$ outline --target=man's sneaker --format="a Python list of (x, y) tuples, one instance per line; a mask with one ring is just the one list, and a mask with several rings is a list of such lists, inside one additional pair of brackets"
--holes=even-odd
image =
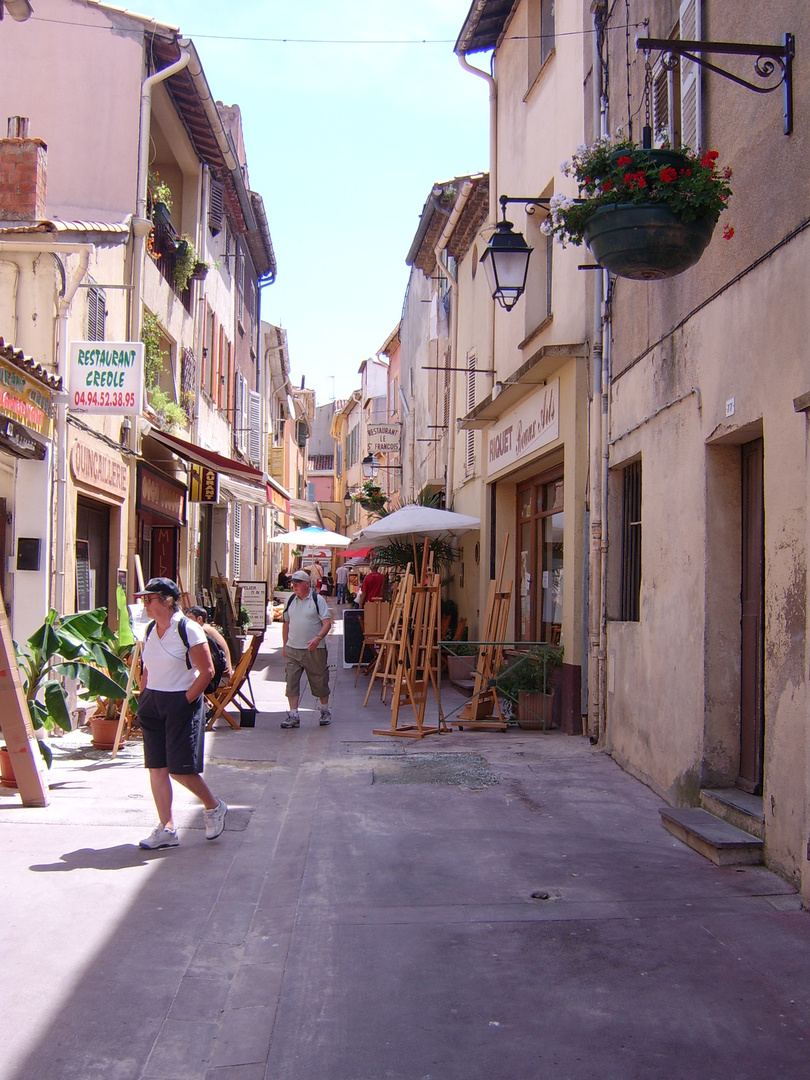
[(172, 831), (158, 825), (148, 837), (140, 841), (139, 846), (144, 849), (157, 849), (165, 847), (178, 846), (180, 841), (176, 831)]
[(297, 728), (300, 726), (300, 718), (298, 714), (292, 714), (288, 712), (286, 718), (281, 722), (280, 727), (284, 729)]
[(225, 818), (229, 807), (220, 799), (216, 808), (204, 811), (205, 827), (206, 839), (213, 840), (220, 836), (224, 828)]
[(321, 708), (320, 713), (319, 726), (328, 726), (331, 722), (331, 711), (327, 708)]

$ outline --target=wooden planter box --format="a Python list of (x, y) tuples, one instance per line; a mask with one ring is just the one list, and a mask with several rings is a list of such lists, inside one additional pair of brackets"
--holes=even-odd
[(554, 691), (550, 694), (544, 694), (540, 692), (519, 691), (516, 709), (516, 719), (521, 728), (527, 730), (549, 730), (553, 725), (553, 713)]

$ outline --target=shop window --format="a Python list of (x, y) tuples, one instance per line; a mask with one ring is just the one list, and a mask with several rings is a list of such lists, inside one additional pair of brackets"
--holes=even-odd
[(110, 510), (107, 505), (79, 496), (76, 509), (76, 588), (75, 603), (77, 611), (108, 606), (109, 600)]
[(562, 471), (535, 478), (520, 486), (517, 493), (517, 536), (518, 540), (516, 576), (518, 583), (518, 593), (516, 639), (522, 641), (536, 641), (560, 644), (562, 634), (564, 547), (564, 511), (563, 500), (564, 484)]
[(639, 621), (641, 573), (641, 543), (642, 537), (641, 506), (641, 460), (630, 464), (623, 470), (622, 485), (622, 557), (621, 579), (620, 619), (626, 621)]

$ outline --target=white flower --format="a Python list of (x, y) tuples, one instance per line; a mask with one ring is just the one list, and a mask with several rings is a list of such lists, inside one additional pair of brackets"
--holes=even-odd
[(543, 234), (547, 236), (551, 235), (553, 231), (553, 223), (551, 217), (546, 217), (540, 224), (540, 229)]
[(560, 168), (561, 172), (566, 176), (570, 175), (573, 168), (573, 163), (570, 159), (561, 163)]

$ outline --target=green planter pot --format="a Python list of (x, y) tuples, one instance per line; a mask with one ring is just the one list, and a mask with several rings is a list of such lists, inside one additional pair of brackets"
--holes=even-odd
[(633, 204), (606, 205), (597, 209), (584, 225), (584, 239), (598, 264), (616, 275), (637, 280), (660, 280), (679, 274), (697, 263), (710, 241), (716, 223), (707, 219), (684, 222), (663, 204)]

